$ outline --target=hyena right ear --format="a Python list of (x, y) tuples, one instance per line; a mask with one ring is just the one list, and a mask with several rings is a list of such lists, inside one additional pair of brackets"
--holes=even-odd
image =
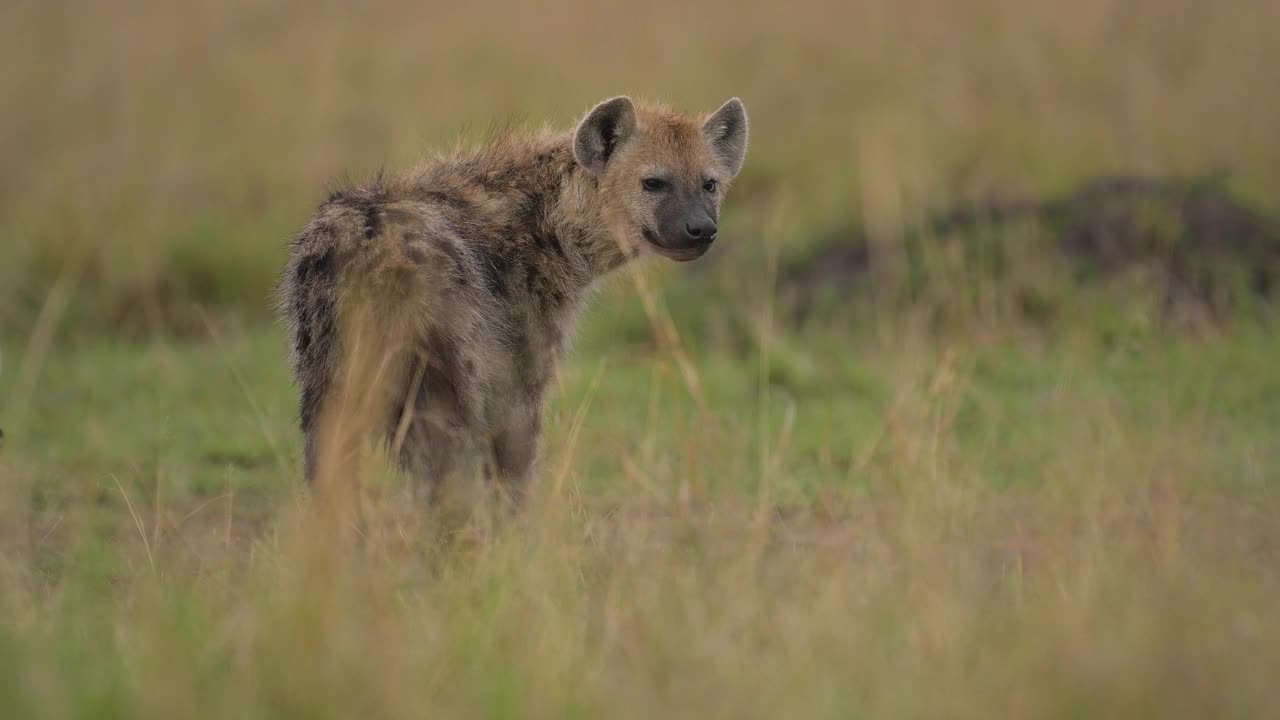
[(603, 175), (608, 162), (616, 150), (632, 133), (637, 122), (633, 102), (625, 95), (604, 101), (591, 110), (576, 129), (573, 148), (575, 158), (579, 164), (596, 175)]
[(702, 129), (704, 134), (710, 142), (715, 153), (723, 160), (732, 176), (736, 176), (742, 167), (747, 149), (748, 137), (748, 122), (745, 109), (740, 99), (735, 96), (723, 105), (705, 121)]

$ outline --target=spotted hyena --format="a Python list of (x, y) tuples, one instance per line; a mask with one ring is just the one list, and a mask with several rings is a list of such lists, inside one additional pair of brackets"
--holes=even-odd
[[(287, 324), (300, 400), (306, 476), (312, 480), (326, 462), (325, 418), (343, 415), (337, 397), (357, 398), (403, 470), (434, 487), (459, 470), (481, 472), (512, 496), (519, 496), (528, 482), (538, 445), (544, 396), (589, 291), (599, 278), (649, 252), (681, 262), (700, 258), (717, 238), (717, 221), (727, 188), (744, 163), (749, 125), (743, 104), (735, 97), (709, 115), (691, 115), (617, 96), (592, 108), (572, 132), (509, 132), (478, 147), (435, 158), (409, 172), (334, 191), (294, 241), (281, 285), (281, 308)], [(354, 355), (364, 358), (369, 372), (352, 371)]]

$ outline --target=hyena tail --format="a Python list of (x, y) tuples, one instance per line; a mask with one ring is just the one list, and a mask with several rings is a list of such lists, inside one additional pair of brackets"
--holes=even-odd
[(304, 470), (307, 481), (314, 484), (320, 475), (345, 468), (368, 431), (382, 429), (410, 370), (415, 339), (424, 331), (419, 325), (429, 311), (421, 306), (427, 280), (419, 263), (406, 253), (402, 227), (386, 221), (392, 210), (368, 193), (354, 192), (332, 198), (294, 241), (292, 255), (281, 283), (280, 303), (289, 331), (294, 374), (300, 389), (300, 420), (305, 443)]

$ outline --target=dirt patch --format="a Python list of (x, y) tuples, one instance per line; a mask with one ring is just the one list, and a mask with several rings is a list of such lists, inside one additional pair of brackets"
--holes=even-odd
[(1280, 282), (1280, 224), (1231, 195), (1219, 177), (1190, 180), (1120, 176), (1094, 178), (1062, 196), (1046, 198), (996, 198), (947, 209), (895, 238), (875, 237), (856, 227), (832, 231), (816, 241), (814, 252), (783, 267), (779, 283), (790, 310), (799, 317), (807, 316), (823, 293), (845, 293), (866, 287), (874, 265), (874, 247), (898, 246), (909, 267), (904, 295), (915, 297), (931, 283), (929, 264), (919, 260), (932, 252), (957, 250), (976, 255), (995, 274), (1017, 274), (1015, 243), (1037, 242), (1048, 251), (1074, 285), (1098, 284), (1134, 272), (1146, 273), (1161, 294), (1166, 314), (1174, 315), (1190, 309), (1213, 319), (1225, 319), (1246, 299), (1273, 300)]

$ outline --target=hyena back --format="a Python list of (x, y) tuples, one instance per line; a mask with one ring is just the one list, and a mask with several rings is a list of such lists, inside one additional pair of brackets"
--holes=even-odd
[[(537, 451), (544, 394), (590, 289), (598, 278), (650, 251), (682, 262), (700, 257), (716, 237), (716, 223), (727, 186), (743, 165), (747, 142), (747, 117), (736, 97), (708, 116), (692, 116), (618, 97), (597, 105), (571, 133), (508, 134), (482, 147), (434, 159), (411, 172), (334, 192), (294, 241), (281, 285), (281, 308), (288, 328), (305, 444), (305, 474), (313, 480), (327, 456), (323, 419), (351, 415), (385, 437), (400, 467), (434, 490), (452, 473), (479, 472), (497, 478), (508, 495), (520, 496), (527, 483)], [(363, 410), (352, 414), (351, 397)]]

